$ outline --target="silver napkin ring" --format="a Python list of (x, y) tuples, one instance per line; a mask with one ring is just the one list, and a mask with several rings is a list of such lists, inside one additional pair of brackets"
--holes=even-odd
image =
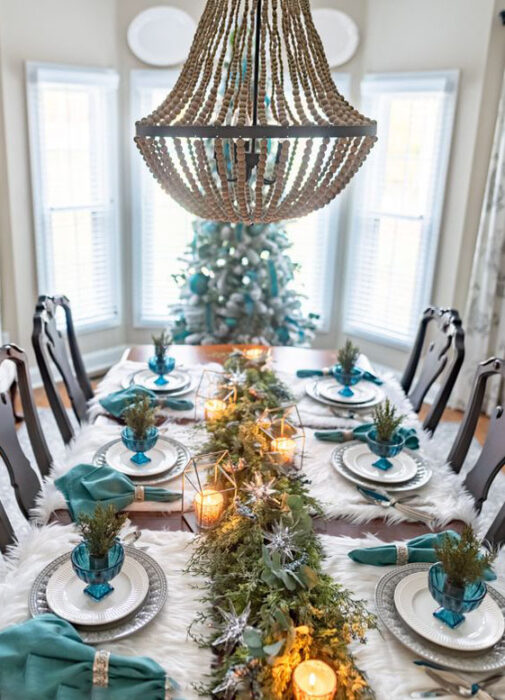
[(103, 650), (98, 650), (95, 655), (93, 665), (93, 686), (102, 687), (107, 687), (109, 682), (108, 676), (110, 652)]
[(145, 495), (144, 486), (135, 486), (134, 499), (136, 501), (144, 501), (145, 499)]
[(400, 544), (396, 544), (396, 563), (399, 565), (404, 565), (408, 563), (408, 548), (406, 544), (402, 543)]

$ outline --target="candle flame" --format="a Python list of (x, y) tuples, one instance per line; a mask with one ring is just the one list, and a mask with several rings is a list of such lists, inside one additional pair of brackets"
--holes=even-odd
[(312, 690), (315, 687), (316, 683), (316, 676), (314, 673), (310, 673), (309, 678), (309, 685)]

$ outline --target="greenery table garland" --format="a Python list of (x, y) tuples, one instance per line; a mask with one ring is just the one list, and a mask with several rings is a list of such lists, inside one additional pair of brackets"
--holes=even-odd
[(224, 364), (227, 380), (237, 387), (237, 400), (222, 418), (207, 423), (210, 439), (205, 449), (209, 452), (229, 450), (230, 466), (237, 484), (237, 496), (215, 528), (199, 538), (187, 571), (204, 577), (209, 586), (203, 600), (211, 604), (194, 622), (211, 627), (212, 633), (202, 638), (192, 626), (192, 636), (203, 646), (213, 648), (217, 655), (208, 687), (200, 688), (202, 693), (227, 700), (234, 698), (261, 698), (275, 700), (294, 698), (290, 679), (297, 665), (308, 658), (320, 659), (333, 667), (337, 676), (337, 700), (373, 697), (373, 693), (356, 665), (348, 647), (352, 639), (364, 643), (367, 629), (375, 623), (361, 601), (352, 600), (351, 593), (322, 572), (323, 551), (313, 528), (311, 514), (321, 514), (321, 508), (309, 494), (306, 480), (297, 470), (273, 463), (268, 457), (268, 441), (256, 420), (265, 409), (281, 406), (293, 399), (262, 357), (252, 361), (236, 350)]

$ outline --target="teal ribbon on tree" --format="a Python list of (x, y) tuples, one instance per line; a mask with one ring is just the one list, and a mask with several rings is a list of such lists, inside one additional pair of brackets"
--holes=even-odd
[(212, 332), (213, 328), (212, 311), (211, 304), (207, 302), (205, 306), (205, 320), (208, 332)]
[(237, 242), (241, 242), (242, 241), (243, 233), (243, 224), (241, 223), (237, 223), (235, 227), (235, 235)]
[(247, 315), (252, 315), (254, 310), (254, 302), (252, 298), (247, 292), (244, 296), (244, 304), (245, 310)]
[(268, 260), (268, 267), (270, 279), (270, 291), (272, 297), (277, 297), (279, 292), (278, 285), (278, 281), (276, 269), (274, 264), (272, 260)]

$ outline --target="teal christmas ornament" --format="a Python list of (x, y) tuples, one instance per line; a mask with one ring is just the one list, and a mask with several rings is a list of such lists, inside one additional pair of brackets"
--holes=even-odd
[(200, 296), (206, 293), (208, 288), (209, 282), (209, 277), (201, 272), (199, 272), (192, 275), (189, 280), (189, 286), (191, 291), (195, 294)]

